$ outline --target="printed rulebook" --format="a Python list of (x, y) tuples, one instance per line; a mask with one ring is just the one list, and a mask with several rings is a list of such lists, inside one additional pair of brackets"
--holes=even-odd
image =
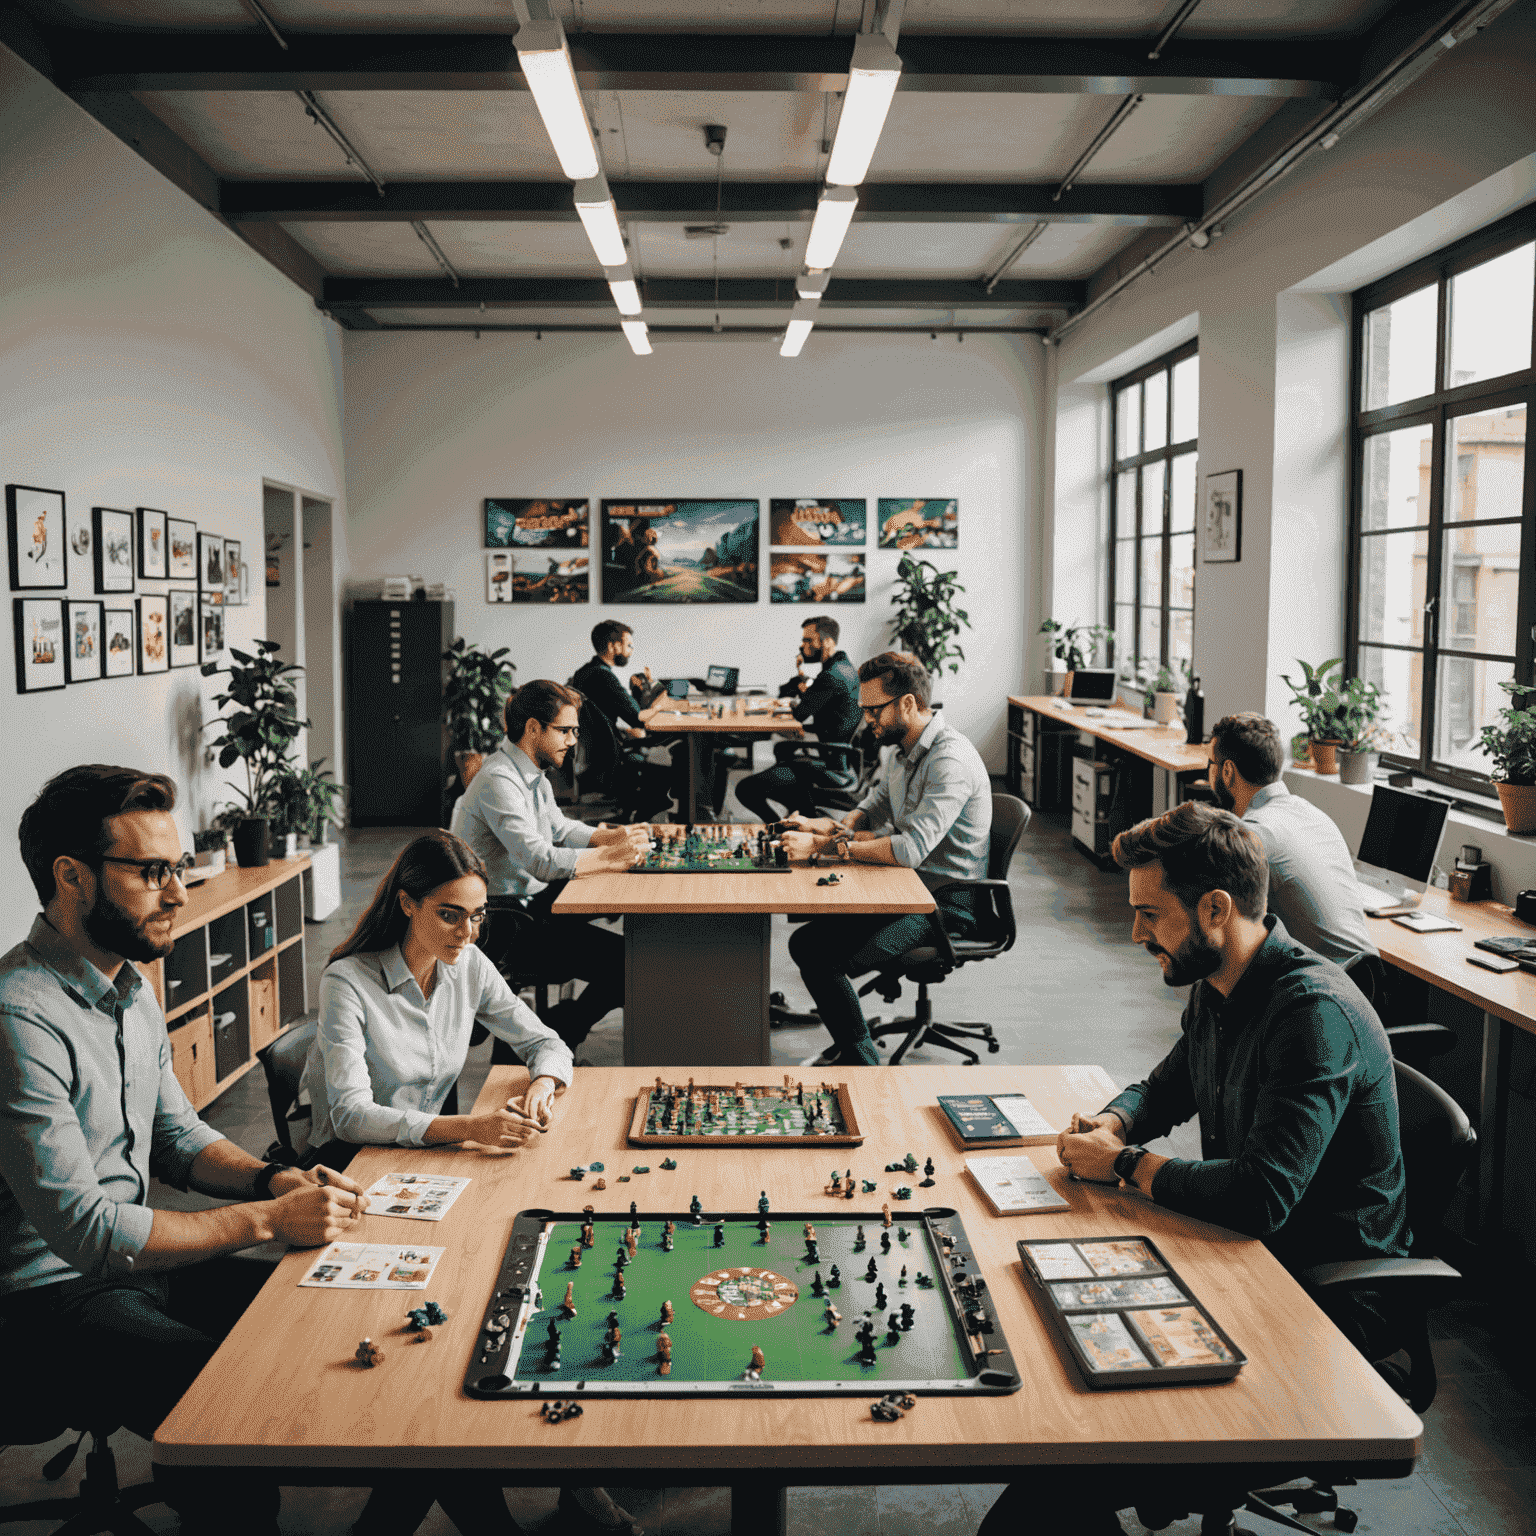
[(1071, 1209), (1070, 1202), (1061, 1196), (1028, 1157), (1011, 1158), (966, 1158), (965, 1166), (997, 1214), (1006, 1215)]
[(1046, 1145), (1054, 1144), (1061, 1128), (1052, 1126), (1023, 1094), (992, 1095), (938, 1095), (938, 1101), (962, 1147), (1000, 1147)]
[(366, 1192), (370, 1202), (369, 1216), (387, 1216), (440, 1222), (470, 1181), (469, 1177), (419, 1174), (389, 1174), (377, 1180)]
[(426, 1288), (433, 1272), (446, 1249), (442, 1247), (335, 1242), (325, 1247), (300, 1282), (299, 1286), (321, 1286), (334, 1289), (422, 1290)]

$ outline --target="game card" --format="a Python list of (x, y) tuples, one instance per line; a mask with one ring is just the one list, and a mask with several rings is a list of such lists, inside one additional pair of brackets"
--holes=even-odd
[(1133, 1312), (1128, 1314), (1131, 1325), (1162, 1366), (1183, 1366), (1233, 1363), (1235, 1357), (1196, 1307), (1183, 1307)]
[(1091, 1267), (1091, 1273), (1098, 1277), (1143, 1273), (1160, 1273), (1163, 1267), (1142, 1241), (1128, 1239), (1079, 1244), (1081, 1254)]
[(1119, 1315), (1112, 1313), (1093, 1313), (1069, 1317), (1067, 1321), (1074, 1337), (1082, 1348), (1090, 1369), (1099, 1372), (1139, 1369), (1152, 1369), (1150, 1363), (1131, 1337)]
[(1027, 1212), (1070, 1209), (1070, 1202), (1063, 1198), (1028, 1158), (968, 1158), (964, 1164), (998, 1214), (1014, 1214)]
[(1063, 1308), (1132, 1306), (1154, 1304), (1183, 1304), (1188, 1300), (1167, 1277), (1058, 1283), (1051, 1286), (1051, 1291), (1056, 1303)]
[(425, 1288), (446, 1248), (338, 1243), (329, 1244), (298, 1284), (336, 1289), (420, 1290)]
[(366, 1192), (370, 1201), (370, 1214), (441, 1222), (449, 1209), (470, 1182), (468, 1177), (441, 1175), (419, 1175), (390, 1174), (380, 1178)]
[(1048, 1281), (1093, 1278), (1094, 1272), (1072, 1244), (1067, 1242), (1033, 1243), (1024, 1245), (1042, 1278)]

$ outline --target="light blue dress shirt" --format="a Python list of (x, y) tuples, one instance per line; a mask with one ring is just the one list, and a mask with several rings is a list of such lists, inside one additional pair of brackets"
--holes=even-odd
[(125, 961), (114, 982), (71, 948), (42, 915), (24, 940), (0, 960), (0, 1294), (76, 1278), (131, 1271), (150, 1235), (154, 1215), (144, 1202), (150, 1174), (185, 1190), (195, 1156), (223, 1137), (197, 1117), (175, 1076), (163, 1013), (134, 965)]
[(893, 829), (892, 848), (897, 864), (914, 869), (929, 888), (950, 880), (986, 879), (990, 845), (991, 783), (976, 747), (935, 714), (908, 753), (898, 750), (890, 756), (881, 779), (858, 806), (870, 831)]
[(491, 895), (529, 896), (555, 881), (569, 879), (574, 873), (579, 852), (590, 844), (595, 829), (565, 816), (556, 805), (553, 790), (545, 775), (511, 739), (505, 736), (495, 752), (490, 754), (455, 807), (450, 829), (467, 843), (486, 865)]
[(430, 998), (425, 997), (396, 945), (383, 952), (352, 955), (327, 966), (320, 981), (320, 1024), (302, 1078), (313, 1109), (311, 1145), (318, 1146), (336, 1138), (349, 1143), (418, 1146), (464, 1067), (472, 1028), (477, 1021), (513, 1048), (533, 1077), (548, 1076), (568, 1087), (574, 1066), (571, 1049), (512, 992), (503, 977), (477, 947), (468, 946), (455, 966), (438, 962)]

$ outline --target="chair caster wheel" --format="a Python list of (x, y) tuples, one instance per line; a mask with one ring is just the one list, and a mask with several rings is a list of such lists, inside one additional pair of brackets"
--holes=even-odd
[(1000, 1051), (1000, 1042), (993, 1041), (988, 1043), (988, 1049), (990, 1053), (996, 1053)]
[(1359, 1516), (1355, 1511), (1342, 1508), (1335, 1510), (1334, 1523), (1337, 1529), (1346, 1533), (1351, 1533), (1355, 1531), (1359, 1522)]

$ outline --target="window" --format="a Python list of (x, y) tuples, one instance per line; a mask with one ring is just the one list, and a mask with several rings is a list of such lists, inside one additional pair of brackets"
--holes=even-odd
[(1194, 568), (1199, 362), (1193, 341), (1111, 385), (1113, 462), (1110, 475), (1110, 594), (1115, 664), (1121, 676), (1132, 677), (1193, 658)]
[(1347, 660), (1350, 672), (1376, 682), (1386, 694), (1387, 727), (1396, 734), (1386, 760), (1456, 788), (1486, 790), (1489, 761), (1477, 748), (1479, 733), (1509, 701), (1499, 682), (1533, 677), (1532, 623), (1536, 621), (1536, 554), (1526, 426), (1533, 390), (1533, 313), (1536, 297), (1536, 211), (1529, 210), (1355, 295), (1355, 376)]

